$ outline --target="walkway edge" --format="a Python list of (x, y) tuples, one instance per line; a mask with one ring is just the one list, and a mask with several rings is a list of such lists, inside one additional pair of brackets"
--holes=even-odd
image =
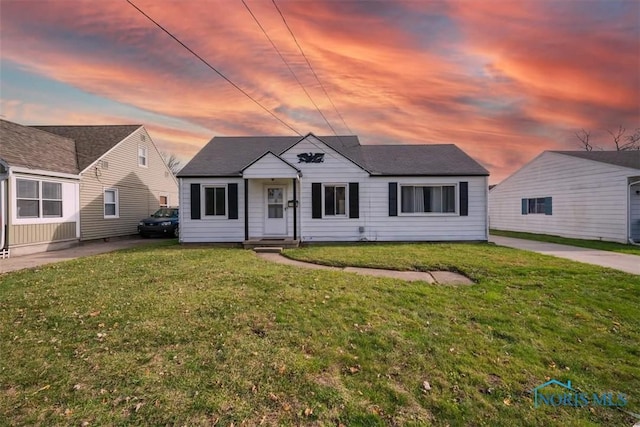
[(432, 271), (428, 272), (408, 271), (401, 271), (381, 269), (356, 267), (349, 267), (341, 268), (306, 262), (290, 259), (278, 253), (255, 253), (258, 257), (271, 262), (303, 268), (348, 272), (367, 276), (393, 278), (406, 281), (423, 281), (432, 284), (461, 285), (473, 285), (474, 283), (468, 278), (460, 274), (446, 271)]

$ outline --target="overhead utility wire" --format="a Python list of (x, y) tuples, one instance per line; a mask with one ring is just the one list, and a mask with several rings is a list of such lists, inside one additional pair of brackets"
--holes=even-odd
[(352, 132), (346, 123), (343, 117), (338, 110), (318, 76), (314, 70), (310, 62), (304, 52), (301, 46), (298, 42), (292, 30), (288, 24), (282, 12), (278, 6), (275, 0), (272, 0), (272, 2), (278, 12), (289, 32), (301, 53), (313, 74), (338, 115), (349, 132), (349, 133), (353, 133)]
[(336, 136), (337, 133), (326, 117), (322, 112), (318, 106), (297, 76), (289, 64), (273, 41), (268, 34), (248, 5), (245, 0), (241, 0), (243, 4), (258, 26), (262, 31), (267, 39), (285, 64), (292, 75), (300, 86), (311, 102), (327, 124)]
[(285, 126), (300, 136), (302, 136), (302, 134), (291, 126), (285, 122), (244, 90), (232, 81), (221, 72), (214, 67), (175, 36), (138, 7), (130, 0), (126, 0), (126, 1), (149, 20), (173, 39), (197, 58), (221, 77), (251, 100), (257, 105)]

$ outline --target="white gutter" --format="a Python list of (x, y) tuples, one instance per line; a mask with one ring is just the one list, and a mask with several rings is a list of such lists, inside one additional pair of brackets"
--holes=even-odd
[(60, 172), (55, 172), (37, 169), (33, 169), (21, 167), (12, 166), (10, 170), (14, 173), (18, 173), (34, 175), (54, 177), (71, 179), (80, 180), (80, 175), (64, 173)]
[(636, 184), (640, 184), (640, 179), (639, 181), (635, 181), (628, 184), (628, 211), (627, 215), (628, 235), (628, 242), (631, 244), (640, 246), (640, 242), (637, 242), (633, 240), (632, 235), (631, 228), (632, 230), (631, 215), (631, 186), (635, 185)]

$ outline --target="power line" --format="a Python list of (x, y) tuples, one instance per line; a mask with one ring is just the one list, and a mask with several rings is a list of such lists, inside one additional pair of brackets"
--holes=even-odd
[(298, 42), (292, 30), (288, 24), (283, 14), (277, 4), (275, 0), (272, 0), (272, 2), (278, 12), (289, 32), (309, 67), (327, 97), (338, 115), (349, 132), (352, 133), (349, 127), (346, 123), (343, 117), (338, 110), (318, 76), (314, 70), (310, 62), (304, 52), (301, 46)]
[(238, 90), (251, 100), (257, 105), (285, 126), (300, 136), (302, 136), (302, 134), (285, 122), (270, 110), (265, 107), (262, 104), (232, 81), (221, 72), (214, 67), (175, 36), (138, 7), (130, 0), (125, 0), (150, 21), (163, 31), (188, 51), (235, 88)]
[(268, 34), (248, 5), (245, 0), (241, 0), (243, 4), (258, 26), (262, 31), (267, 39), (275, 50), (297, 82), (300, 86), (311, 102), (327, 124), (336, 136), (337, 133), (326, 117), (322, 112), (318, 106), (297, 76), (289, 64), (273, 41)]

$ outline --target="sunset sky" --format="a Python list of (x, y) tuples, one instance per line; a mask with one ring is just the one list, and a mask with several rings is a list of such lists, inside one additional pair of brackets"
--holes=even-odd
[[(271, 0), (245, 0), (337, 134), (357, 134), (363, 144), (398, 143), (455, 143), (490, 170), (492, 183), (497, 183), (543, 150), (579, 149), (575, 132), (583, 128), (591, 131), (593, 142), (603, 148), (613, 147), (606, 131), (622, 125), (630, 130), (640, 127), (640, 0), (587, 0), (315, 1), (276, 1), (322, 83), (343, 118), (343, 122), (308, 67)], [(22, 124), (144, 124), (159, 148), (188, 161), (213, 135), (291, 135), (295, 134), (229, 84), (123, 0), (86, 1), (72, 0), (0, 0), (0, 116)], [(134, 3), (300, 134), (329, 135), (333, 133), (240, 0), (198, 1), (132, 0)]]

